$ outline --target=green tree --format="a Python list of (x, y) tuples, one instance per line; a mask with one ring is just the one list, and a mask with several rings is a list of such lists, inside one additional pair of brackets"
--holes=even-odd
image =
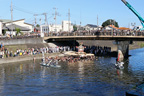
[(39, 23), (38, 25), (37, 23), (36, 27), (40, 27)]
[(116, 20), (108, 19), (107, 21), (103, 22), (102, 26), (104, 27), (110, 25), (115, 25), (115, 27), (119, 27), (118, 22), (114, 21)]
[(6, 29), (2, 31), (2, 34), (5, 35), (7, 33), (5, 32), (9, 30)]
[(77, 27), (78, 26), (74, 25), (73, 26), (74, 31), (77, 31)]
[(16, 32), (16, 36), (19, 34), (21, 34), (21, 32), (20, 28), (15, 28)]

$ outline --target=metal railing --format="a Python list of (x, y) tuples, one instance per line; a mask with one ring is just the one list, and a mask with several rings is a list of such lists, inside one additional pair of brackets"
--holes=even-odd
[(144, 32), (138, 31), (107, 31), (103, 30), (105, 31), (100, 30), (98, 31), (82, 31), (68, 32), (61, 32), (55, 33), (51, 32), (47, 34), (45, 34), (46, 38), (48, 36), (144, 36)]

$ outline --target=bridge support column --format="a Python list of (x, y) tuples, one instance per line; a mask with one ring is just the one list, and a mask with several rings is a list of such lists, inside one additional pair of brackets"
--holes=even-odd
[(130, 41), (117, 41), (117, 48), (119, 51), (120, 49), (122, 53), (124, 57), (124, 58), (128, 58), (129, 56), (129, 47)]

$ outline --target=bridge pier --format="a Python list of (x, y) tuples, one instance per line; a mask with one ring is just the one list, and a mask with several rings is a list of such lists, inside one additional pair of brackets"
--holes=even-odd
[(128, 58), (129, 56), (129, 44), (133, 43), (129, 41), (116, 41), (117, 45), (117, 50), (120, 50), (122, 53), (124, 57), (124, 58)]

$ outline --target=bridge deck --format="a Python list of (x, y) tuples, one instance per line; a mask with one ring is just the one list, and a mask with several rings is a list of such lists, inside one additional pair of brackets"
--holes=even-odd
[(44, 37), (44, 40), (53, 41), (60, 41), (75, 40), (124, 40), (124, 41), (128, 40), (129, 42), (129, 40), (136, 41), (144, 41), (144, 36), (50, 36), (48, 37)]

